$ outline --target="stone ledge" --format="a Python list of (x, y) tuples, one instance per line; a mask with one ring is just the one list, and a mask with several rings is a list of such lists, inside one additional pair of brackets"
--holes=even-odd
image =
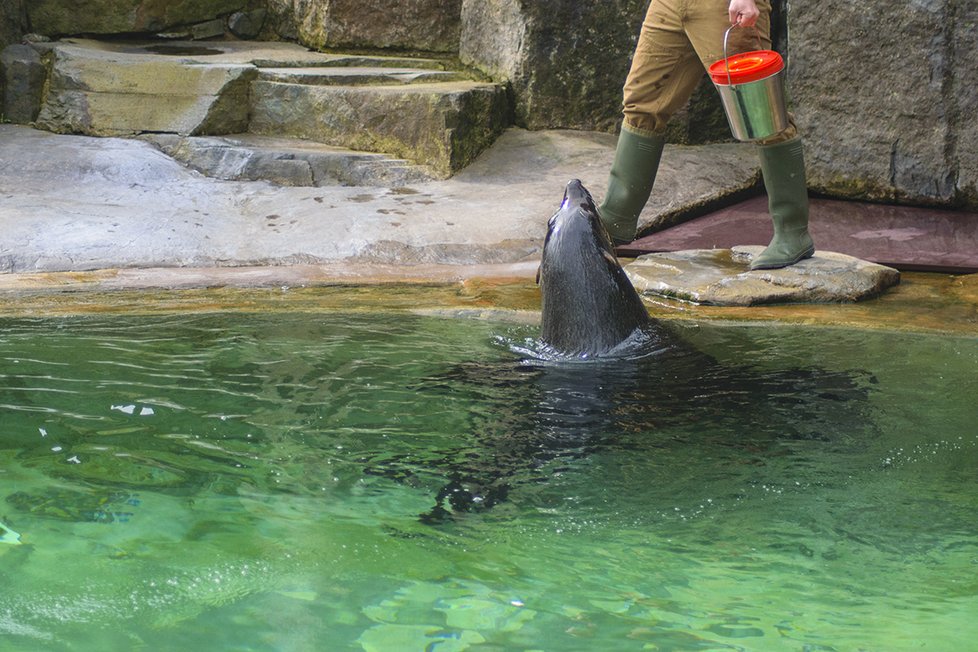
[(197, 171), (215, 179), (253, 181), (267, 181), (278, 186), (382, 186), (395, 187), (430, 181), (431, 177), (424, 168), (383, 154), (362, 152), (299, 139), (267, 137), (249, 134), (238, 134), (221, 137), (185, 137), (173, 134), (150, 134), (139, 137), (151, 143), (169, 156)]
[(469, 164), (500, 135), (509, 123), (506, 91), (502, 86), (474, 81), (360, 86), (320, 86), (262, 81), (256, 81), (251, 85), (250, 132), (259, 135), (296, 137), (367, 152), (382, 152), (429, 168), (436, 176), (447, 178)]
[(703, 249), (643, 255), (624, 267), (636, 290), (644, 295), (661, 296), (707, 305), (744, 306), (778, 303), (828, 303), (853, 302), (877, 296), (887, 289), (899, 283), (900, 273), (894, 269), (842, 254), (818, 251), (813, 257), (783, 269), (750, 271), (748, 267), (751, 259), (764, 249), (759, 246), (738, 246), (731, 249)]

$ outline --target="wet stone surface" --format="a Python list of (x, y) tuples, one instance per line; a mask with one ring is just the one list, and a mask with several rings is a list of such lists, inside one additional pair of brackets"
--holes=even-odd
[[(561, 200), (565, 183), (579, 177), (596, 197), (603, 197), (615, 148), (615, 136), (588, 132), (507, 130), (482, 157), (450, 180), (420, 180), (388, 170), (367, 187), (277, 185), (262, 181), (213, 179), (193, 172), (146, 142), (128, 139), (59, 135), (15, 125), (0, 125), (0, 273), (29, 273), (117, 268), (269, 266), (358, 263), (396, 265), (402, 270), (422, 264), (474, 265), (537, 262), (549, 219)], [(645, 212), (648, 221), (721, 198), (749, 184), (755, 170), (743, 168), (744, 149), (726, 144), (666, 149), (670, 156), (658, 175), (665, 192), (658, 193)], [(312, 173), (317, 151), (295, 147), (282, 151), (280, 139), (261, 139), (295, 159), (251, 158), (242, 153), (238, 163), (276, 163), (275, 170)], [(213, 148), (214, 166), (228, 172), (236, 155), (230, 148)]]
[(813, 257), (783, 269), (749, 271), (750, 260), (764, 249), (759, 246), (740, 246), (730, 249), (703, 249), (643, 255), (627, 265), (625, 269), (636, 288), (642, 295), (668, 297), (705, 305), (744, 306), (778, 303), (826, 303), (853, 302), (878, 296), (887, 289), (899, 283), (900, 273), (894, 269), (838, 253), (817, 251)]

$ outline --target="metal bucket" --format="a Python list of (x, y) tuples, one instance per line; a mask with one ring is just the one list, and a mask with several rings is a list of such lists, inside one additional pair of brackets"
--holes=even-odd
[(755, 141), (770, 137), (786, 129), (789, 125), (783, 90), (783, 70), (764, 79), (744, 84), (716, 85), (733, 136), (740, 141)]
[[(769, 54), (777, 56), (780, 68), (768, 76), (743, 83), (734, 83), (730, 70), (730, 59), (727, 55), (727, 40), (731, 27), (724, 35), (724, 58), (722, 62), (717, 62), (710, 67), (711, 77), (720, 95), (721, 101), (732, 133), (735, 138), (742, 141), (754, 141), (768, 138), (786, 129), (789, 125), (783, 86), (784, 69), (778, 54), (770, 51), (759, 51), (755, 53), (747, 53), (739, 56), (748, 56), (754, 54)], [(725, 69), (726, 75), (715, 73)]]

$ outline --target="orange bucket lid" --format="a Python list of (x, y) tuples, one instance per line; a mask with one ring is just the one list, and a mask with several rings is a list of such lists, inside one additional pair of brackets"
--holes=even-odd
[[(760, 80), (775, 74), (784, 68), (783, 59), (779, 53), (769, 50), (759, 50), (733, 55), (724, 60), (722, 59), (710, 65), (708, 71), (714, 83), (723, 85), (742, 84)], [(727, 71), (729, 65), (729, 79)]]

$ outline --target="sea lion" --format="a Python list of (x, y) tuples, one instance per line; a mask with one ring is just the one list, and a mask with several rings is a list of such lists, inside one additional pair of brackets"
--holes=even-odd
[(645, 328), (652, 321), (642, 301), (616, 258), (611, 240), (600, 219), (592, 197), (580, 181), (575, 179), (566, 185), (563, 201), (555, 214), (550, 218), (538, 278), (542, 296), (542, 317), (541, 340), (559, 354), (584, 358), (607, 355), (614, 352), (638, 330)]

